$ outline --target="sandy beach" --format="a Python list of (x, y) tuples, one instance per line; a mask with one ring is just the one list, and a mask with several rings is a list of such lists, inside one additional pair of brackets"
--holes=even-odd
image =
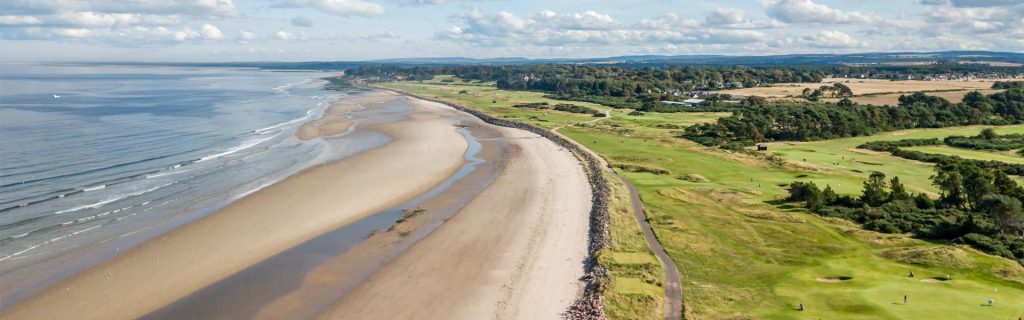
[[(493, 126), (440, 104), (403, 97), (387, 92), (370, 92), (343, 99), (331, 106), (322, 118), (305, 123), (296, 134), (301, 139), (314, 139), (346, 133), (350, 125), (387, 134), (393, 139), (385, 145), (336, 162), (318, 166), (242, 198), (222, 210), (149, 241), (112, 260), (57, 283), (3, 313), (4, 319), (124, 319), (163, 315), (152, 313), (290, 248), (366, 216), (405, 203), (450, 177), (463, 163), (467, 142), (456, 130), (453, 118), (487, 136), (477, 138), (502, 142), (482, 151), (496, 176), (450, 217), (436, 218), (438, 227), (424, 227), (431, 220), (420, 216), (395, 227), (398, 231), (375, 235), (349, 253), (361, 261), (383, 261), (380, 267), (337, 299), (313, 302), (352, 278), (352, 263), (326, 264), (309, 272), (300, 287), (258, 309), (241, 312), (257, 318), (285, 318), (289, 315), (316, 315), (328, 319), (557, 319), (582, 291), (583, 261), (586, 257), (590, 192), (587, 177), (577, 160), (568, 152), (545, 139), (525, 131)], [(345, 112), (387, 104), (402, 98), (415, 108), (405, 120), (375, 123), (350, 118)], [(471, 194), (456, 187), (435, 203), (454, 203), (456, 194)], [(379, 258), (386, 251), (399, 252), (393, 257)]]
[(371, 280), (349, 294), (320, 317), (326, 319), (558, 319), (582, 290), (583, 263), (586, 253), (590, 192), (586, 176), (578, 162), (572, 155), (547, 140), (528, 132), (500, 127), (503, 136), (516, 147), (508, 166), (495, 182), (448, 222), (373, 276)]
[(355, 95), (333, 103), (325, 110), (323, 115), (318, 119), (307, 122), (301, 125), (295, 135), (302, 140), (308, 140), (321, 137), (329, 137), (339, 135), (347, 132), (355, 122), (345, 113), (362, 108), (374, 108), (385, 102), (391, 101), (391, 99), (386, 99), (387, 95), (377, 92)]
[[(306, 171), (240, 199), (222, 210), (149, 241), (112, 260), (57, 283), (14, 307), (1, 316), (6, 319), (120, 319), (137, 318), (246, 267), (315, 236), (370, 214), (408, 200), (442, 181), (461, 165), (466, 143), (448, 118), (452, 110), (439, 108), (418, 108), (409, 119), (372, 126), (394, 138), (385, 146)], [(373, 93), (369, 99), (382, 102), (400, 97), (385, 93)]]

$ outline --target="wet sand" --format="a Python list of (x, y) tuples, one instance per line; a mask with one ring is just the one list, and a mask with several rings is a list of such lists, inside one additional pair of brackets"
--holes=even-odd
[[(116, 319), (137, 318), (293, 246), (370, 214), (406, 202), (444, 180), (461, 166), (467, 145), (449, 119), (453, 111), (443, 108), (418, 107), (409, 119), (372, 125), (373, 129), (387, 134), (394, 139), (385, 145), (348, 158), (311, 169), (238, 200), (222, 210), (149, 241), (105, 263), (52, 285), (0, 315), (5, 319)], [(381, 102), (397, 98), (394, 94), (372, 93)]]

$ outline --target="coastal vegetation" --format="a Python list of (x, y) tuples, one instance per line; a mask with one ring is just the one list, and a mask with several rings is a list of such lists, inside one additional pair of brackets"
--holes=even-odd
[[(980, 252), (969, 245), (919, 240), (907, 235), (875, 232), (847, 219), (822, 216), (803, 207), (784, 202), (794, 180), (830, 186), (837, 195), (859, 195), (872, 170), (899, 177), (908, 193), (923, 194), (937, 203), (941, 190), (932, 184), (933, 165), (905, 160), (886, 153), (855, 149), (859, 144), (879, 140), (924, 139), (974, 135), (984, 128), (977, 126), (915, 129), (813, 142), (770, 142), (771, 159), (752, 152), (710, 148), (678, 137), (686, 127), (711, 123), (730, 117), (731, 112), (645, 113), (641, 115), (627, 115), (635, 110), (612, 111), (612, 117), (598, 119), (553, 110), (511, 107), (517, 104), (544, 102), (559, 104), (539, 92), (499, 90), (494, 82), (460, 81), (439, 85), (427, 80), (386, 83), (386, 86), (462, 104), (501, 118), (532, 123), (560, 132), (614, 162), (668, 170), (666, 175), (618, 169), (639, 189), (651, 225), (684, 276), (685, 307), (687, 318), (794, 318), (797, 304), (809, 306), (800, 316), (827, 318), (963, 318), (977, 315), (978, 298), (997, 294), (1000, 301), (1024, 300), (1024, 271), (1018, 262)], [(660, 272), (643, 265), (657, 262), (642, 244), (628, 215), (616, 215), (616, 193), (613, 187), (611, 205), (612, 252), (602, 253), (599, 259), (614, 279), (604, 291), (606, 315), (613, 319), (659, 318)], [(918, 303), (924, 307), (908, 309), (893, 303), (908, 292), (929, 299)], [(1022, 311), (1004, 304), (982, 310), (997, 317), (1014, 315)], [(1024, 127), (1017, 125), (997, 127), (999, 135), (1024, 133)], [(825, 280), (840, 276), (851, 278), (838, 284)], [(951, 275), (953, 281), (921, 281)], [(907, 269), (913, 269), (919, 278), (906, 278)], [(621, 241), (638, 241), (631, 245), (615, 245)], [(587, 105), (599, 111), (608, 108), (597, 105)], [(871, 292), (862, 296), (850, 292)]]

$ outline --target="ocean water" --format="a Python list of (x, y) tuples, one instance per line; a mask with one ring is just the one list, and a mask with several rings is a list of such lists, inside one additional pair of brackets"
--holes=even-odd
[[(331, 74), (303, 72), (282, 72), (213, 68), (0, 64), (0, 287), (38, 286), (43, 283), (14, 285), (22, 278), (13, 276), (46, 261), (60, 265), (84, 263), (72, 257), (117, 241), (129, 246), (168, 229), (203, 216), (234, 200), (311, 166), (369, 148), (374, 143), (383, 143), (382, 137), (362, 137), (363, 144), (321, 140), (299, 141), (293, 133), (304, 121), (319, 117), (329, 102), (344, 95), (322, 89), (320, 78)], [(49, 278), (58, 278), (61, 271), (74, 272), (73, 265), (61, 268), (53, 267)]]

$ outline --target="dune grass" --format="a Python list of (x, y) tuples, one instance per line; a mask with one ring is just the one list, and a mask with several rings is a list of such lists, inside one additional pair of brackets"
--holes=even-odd
[[(1014, 319), (1024, 314), (1024, 290), (1024, 268), (1015, 262), (977, 252), (969, 248), (930, 243), (901, 236), (868, 232), (847, 221), (820, 218), (792, 205), (776, 201), (785, 195), (784, 186), (795, 180), (809, 180), (844, 193), (859, 193), (863, 179), (873, 170), (899, 176), (914, 191), (935, 191), (928, 181), (932, 166), (879, 153), (866, 153), (852, 148), (867, 141), (975, 135), (982, 127), (968, 127), (901, 131), (874, 136), (805, 143), (772, 143), (768, 151), (788, 160), (782, 165), (755, 156), (712, 149), (673, 136), (688, 123), (711, 121), (725, 114), (647, 114), (638, 117), (616, 112), (613, 117), (598, 121), (562, 114), (545, 127), (554, 128), (613, 162), (668, 169), (672, 175), (622, 172), (639, 190), (653, 228), (683, 276), (686, 313), (689, 319), (755, 318), (776, 319), (963, 319), (967, 318)], [(649, 269), (654, 261), (621, 199), (612, 208), (613, 246), (598, 258), (612, 271), (613, 284), (606, 294), (606, 311), (612, 319), (655, 319), (660, 317), (660, 283), (660, 270)], [(539, 111), (509, 110), (490, 101), (543, 102), (540, 93), (503, 91), (481, 86), (456, 84), (436, 85), (413, 83), (390, 84), (416, 93), (438, 96), (497, 115), (529, 119)], [(1024, 132), (1024, 126), (997, 127), (999, 134)], [(850, 281), (821, 282), (820, 277), (852, 276)], [(948, 273), (954, 280), (924, 282), (922, 278), (943, 277)], [(676, 178), (683, 175), (699, 175), (705, 179), (699, 182)], [(902, 305), (903, 294), (910, 294), (911, 305)], [(996, 301), (995, 307), (980, 306), (990, 298)], [(795, 310), (803, 302), (807, 311)], [(913, 268), (916, 278), (906, 277)]]

